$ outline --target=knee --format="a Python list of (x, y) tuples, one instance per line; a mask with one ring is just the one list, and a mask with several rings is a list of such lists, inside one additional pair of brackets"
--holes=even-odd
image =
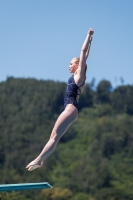
[(59, 140), (59, 138), (56, 130), (54, 129), (53, 129), (51, 134), (50, 139), (55, 140), (53, 141), (58, 142)]

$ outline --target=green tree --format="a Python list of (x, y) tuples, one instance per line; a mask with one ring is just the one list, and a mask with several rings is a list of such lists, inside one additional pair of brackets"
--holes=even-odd
[(102, 80), (102, 82), (101, 80), (97, 86), (97, 100), (98, 104), (107, 103), (111, 102), (110, 101), (110, 94), (112, 90), (112, 87), (110, 82), (106, 80)]
[(133, 102), (132, 104), (133, 100), (133, 86), (128, 85), (126, 86), (120, 86), (116, 88), (113, 92), (111, 96), (111, 102), (114, 109), (118, 111), (116, 112), (126, 112), (128, 114), (133, 115)]

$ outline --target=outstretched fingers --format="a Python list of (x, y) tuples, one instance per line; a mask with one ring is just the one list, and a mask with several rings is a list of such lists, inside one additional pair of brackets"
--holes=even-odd
[(90, 36), (93, 35), (94, 31), (91, 27), (88, 32), (88, 33)]

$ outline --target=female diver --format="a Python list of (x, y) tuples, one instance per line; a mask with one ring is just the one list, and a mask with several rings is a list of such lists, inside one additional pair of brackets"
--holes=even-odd
[(29, 171), (31, 171), (37, 168), (42, 167), (44, 160), (53, 153), (60, 139), (66, 131), (70, 125), (76, 121), (78, 117), (78, 113), (79, 109), (78, 102), (80, 96), (83, 90), (86, 78), (86, 70), (87, 68), (86, 61), (88, 57), (90, 49), (92, 38), (93, 33), (94, 33), (93, 29), (90, 28), (88, 32), (85, 40), (81, 49), (80, 58), (73, 58), (70, 63), (69, 68), (70, 73), (74, 74), (69, 78), (66, 90), (64, 102), (64, 110), (60, 115), (57, 120), (53, 129), (49, 140), (45, 146), (42, 151), (36, 159), (29, 163), (26, 167)]

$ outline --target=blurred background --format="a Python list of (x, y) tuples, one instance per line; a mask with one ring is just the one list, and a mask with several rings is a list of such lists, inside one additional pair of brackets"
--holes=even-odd
[[(22, 191), (8, 193), (4, 192), (0, 193), (0, 200), (116, 200), (133, 200), (133, 80), (132, 76), (133, 72), (133, 42), (132, 38), (133, 34), (133, 28), (132, 24), (133, 18), (133, 0), (122, 1), (88, 0), (81, 1), (79, 0), (68, 1), (54, 0), (18, 0), (1, 0), (0, 3), (0, 184), (17, 183), (48, 182), (53, 186), (53, 189), (43, 190)], [(91, 26), (95, 31), (88, 61), (87, 79), (84, 90), (80, 99), (80, 110), (78, 120), (68, 129), (66, 133), (61, 139), (55, 151), (44, 163), (43, 167), (32, 172), (26, 171), (25, 166), (34, 159), (35, 159), (49, 139), (51, 131), (58, 116), (63, 110), (63, 99), (67, 80), (70, 76), (68, 68), (70, 60), (75, 56), (79, 56), (81, 47), (88, 31)]]

